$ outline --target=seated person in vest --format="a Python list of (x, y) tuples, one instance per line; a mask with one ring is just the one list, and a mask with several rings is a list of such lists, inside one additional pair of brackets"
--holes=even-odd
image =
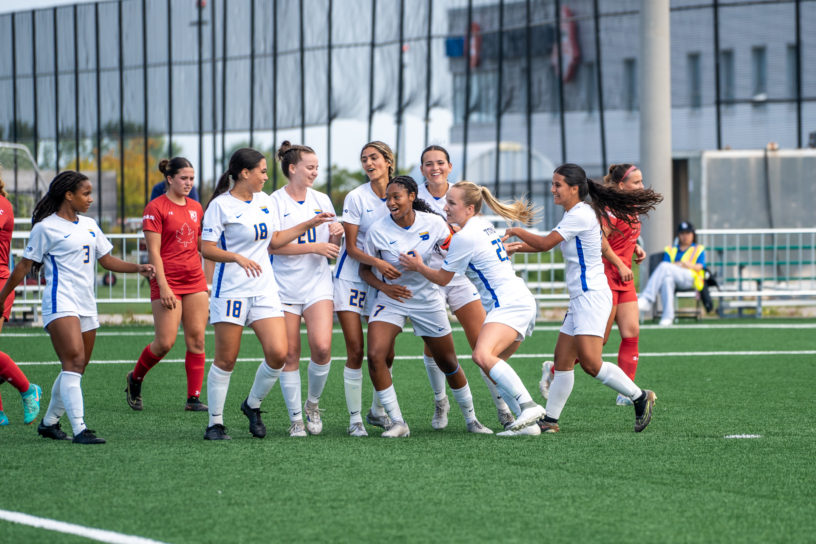
[(697, 245), (694, 227), (688, 221), (684, 221), (679, 224), (677, 231), (677, 246), (666, 246), (662, 261), (656, 269), (652, 271), (645, 289), (638, 297), (638, 304), (641, 312), (650, 313), (659, 291), (663, 310), (660, 322), (660, 326), (670, 326), (674, 320), (674, 294), (676, 290), (688, 290), (694, 288), (699, 291), (704, 287), (705, 249), (703, 245)]

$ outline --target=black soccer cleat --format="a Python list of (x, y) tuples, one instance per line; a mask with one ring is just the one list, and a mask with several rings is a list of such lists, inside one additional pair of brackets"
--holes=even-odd
[(206, 429), (204, 436), (204, 440), (231, 440), (231, 438), (226, 432), (226, 428), (221, 424), (214, 424)]
[(240, 409), (249, 420), (249, 431), (254, 437), (263, 438), (266, 436), (266, 427), (262, 421), (260, 408), (253, 409), (248, 406), (246, 398), (241, 405)]
[(96, 436), (94, 431), (87, 428), (73, 437), (73, 443), (82, 444), (102, 444), (106, 443), (105, 439)]
[(133, 378), (133, 371), (127, 374), (126, 385), (126, 399), (128, 404), (133, 410), (138, 411), (143, 410), (143, 406), (141, 394), (141, 387), (142, 383)]
[(43, 437), (55, 440), (71, 440), (65, 432), (61, 430), (59, 422), (52, 425), (46, 425), (41, 421), (38, 426), (37, 429), (38, 434)]
[(199, 397), (195, 396), (192, 396), (187, 399), (185, 406), (185, 411), (204, 412), (208, 411), (208, 406), (200, 401)]
[(634, 405), (636, 417), (634, 428), (635, 432), (641, 432), (649, 425), (652, 415), (654, 406), (657, 398), (655, 393), (650, 390), (643, 390), (643, 394), (638, 398), (634, 400)]

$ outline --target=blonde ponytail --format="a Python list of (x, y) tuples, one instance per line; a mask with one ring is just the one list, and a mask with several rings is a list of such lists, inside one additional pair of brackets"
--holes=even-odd
[(534, 223), (539, 210), (533, 206), (530, 202), (525, 199), (518, 200), (511, 202), (506, 202), (498, 200), (490, 191), (487, 187), (481, 186), (469, 181), (460, 181), (452, 186), (461, 190), (463, 195), (463, 201), (465, 205), (473, 205), (475, 213), (480, 213), (483, 202), (496, 213), (502, 217), (513, 221), (520, 222), (528, 226)]

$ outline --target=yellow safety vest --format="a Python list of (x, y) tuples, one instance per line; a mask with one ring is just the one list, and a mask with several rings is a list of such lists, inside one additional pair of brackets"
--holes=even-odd
[[(691, 264), (696, 264), (700, 256), (703, 252), (705, 248), (703, 245), (692, 245), (681, 255), (679, 260)], [(694, 279), (694, 286), (696, 290), (700, 291), (703, 289), (705, 281), (705, 270), (690, 270), (691, 273)], [(666, 246), (665, 253), (668, 254), (671, 262), (676, 262), (676, 260), (678, 249), (676, 246)]]

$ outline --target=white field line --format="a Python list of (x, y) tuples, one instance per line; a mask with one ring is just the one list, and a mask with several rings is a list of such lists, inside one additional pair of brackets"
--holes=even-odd
[[(663, 352), (639, 352), (639, 358), (648, 357), (702, 357), (725, 356), (768, 356), (791, 355), (816, 355), (816, 350), (773, 350), (769, 351), (755, 350), (748, 350), (744, 351), (715, 351)], [(128, 359), (100, 360), (92, 359), (90, 365), (100, 365), (135, 364), (135, 358)], [(554, 358), (552, 353), (536, 354), (517, 353), (512, 356), (511, 360), (524, 359), (537, 359), (541, 360)], [(49, 361), (14, 361), (20, 366), (59, 365), (59, 361), (51, 360)], [(422, 360), (422, 354), (412, 355), (395, 356), (395, 360)], [(253, 358), (238, 358), (235, 362), (261, 362), (261, 357)], [(161, 363), (183, 363), (184, 359), (164, 358)], [(608, 360), (613, 359), (617, 356), (617, 352), (603, 354), (604, 358)], [(343, 354), (336, 354), (332, 360), (341, 361), (345, 358)], [(458, 355), (459, 360), (470, 360), (470, 355)], [(310, 357), (301, 357), (300, 362), (308, 362)]]
[(30, 515), (18, 512), (9, 511), (0, 509), (0, 519), (15, 523), (65, 534), (70, 534), (101, 542), (116, 544), (162, 544), (160, 541), (93, 528)]
[[(767, 323), (731, 324), (727, 323), (719, 324), (698, 324), (682, 325), (674, 327), (662, 327), (658, 325), (640, 325), (640, 330), (659, 330), (667, 332), (681, 332), (690, 330), (711, 329), (754, 329), (761, 330), (786, 329), (805, 330), (816, 329), (816, 323), (799, 323), (789, 324)], [(97, 333), (96, 337), (149, 337), (154, 335), (154, 331), (149, 329), (142, 331), (126, 331), (118, 332), (105, 330), (104, 326)], [(47, 332), (41, 331), (33, 333), (13, 332), (3, 332), (2, 337), (18, 338), (27, 337), (36, 338), (49, 336)], [(556, 332), (560, 330), (560, 325), (536, 326), (533, 331), (542, 332)], [(243, 335), (252, 335), (256, 334), (250, 329), (243, 330)], [(460, 326), (452, 327), (453, 332), (464, 332)], [(342, 330), (338, 328), (332, 328), (333, 334), (342, 334)], [(404, 332), (413, 332), (412, 327), (405, 327)], [(214, 335), (214, 330), (206, 330), (206, 335)], [(7, 326), (6, 331), (10, 330)]]

